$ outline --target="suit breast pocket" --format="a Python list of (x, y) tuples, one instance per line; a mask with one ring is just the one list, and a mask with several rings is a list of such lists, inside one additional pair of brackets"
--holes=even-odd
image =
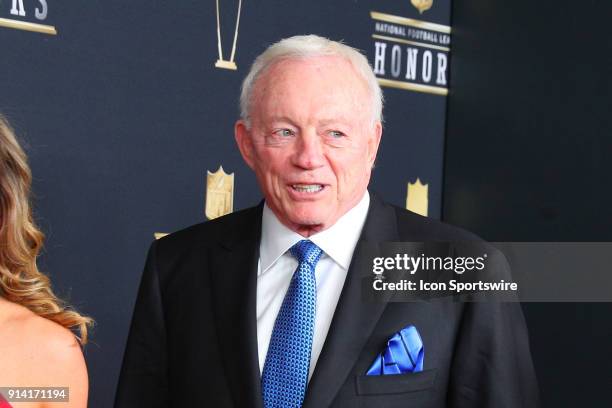
[(429, 369), (421, 372), (392, 375), (374, 376), (367, 376), (365, 375), (356, 377), (356, 391), (358, 395), (372, 395), (409, 393), (414, 392), (423, 391), (433, 387), (436, 375), (436, 369)]

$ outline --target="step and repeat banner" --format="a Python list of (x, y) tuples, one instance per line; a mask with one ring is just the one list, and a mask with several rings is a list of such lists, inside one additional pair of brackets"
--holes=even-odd
[(261, 196), (253, 175), (242, 161), (233, 139), (233, 125), (237, 118), (240, 84), (255, 56), (272, 43), (288, 36), (313, 33), (342, 41), (365, 52), (383, 88), (385, 100), (383, 137), (371, 187), (389, 201), (437, 219), (440, 215), (446, 103), (449, 86), (451, 38), (449, 0), (356, 1), (275, 1), (221, 0), (168, 2), (136, 0), (126, 2), (114, 1), (0, 0), (0, 112), (10, 120), (29, 156), (34, 176), (34, 205), (36, 219), (48, 237), (40, 267), (51, 276), (57, 291), (83, 312), (97, 319), (91, 343), (84, 349), (90, 373), (90, 407), (111, 407), (135, 295), (148, 245), (156, 237), (260, 202)]

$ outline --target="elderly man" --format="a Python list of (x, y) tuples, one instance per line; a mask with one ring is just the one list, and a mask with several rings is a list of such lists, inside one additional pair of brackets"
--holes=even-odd
[[(265, 199), (260, 205), (170, 235), (152, 244), (140, 287), (119, 384), (115, 407), (434, 407), (525, 407), (537, 405), (537, 394), (524, 321), (518, 304), (441, 302), (367, 303), (361, 297), (361, 273), (355, 261), (363, 243), (410, 241), (450, 241), (474, 238), (468, 233), (382, 202), (366, 191), (381, 137), (382, 93), (366, 58), (351, 47), (316, 36), (297, 36), (275, 43), (257, 58), (243, 84), (241, 99), (241, 118), (235, 125), (236, 142), (245, 161), (256, 175)], [(412, 370), (388, 375), (372, 375), (374, 363), (394, 334), (411, 326), (425, 354)]]

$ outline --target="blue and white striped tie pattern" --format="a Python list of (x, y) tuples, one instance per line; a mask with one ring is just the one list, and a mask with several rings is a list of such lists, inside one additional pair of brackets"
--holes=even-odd
[(301, 240), (288, 250), (300, 262), (294, 274), (275, 322), (264, 366), (262, 377), (262, 391), (265, 408), (292, 408), (301, 407), (304, 399), (308, 377), (316, 311), (316, 290), (315, 267), (322, 254), (322, 250), (309, 240)]

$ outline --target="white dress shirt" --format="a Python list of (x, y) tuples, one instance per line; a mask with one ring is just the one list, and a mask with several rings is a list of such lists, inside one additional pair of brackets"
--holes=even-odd
[(324, 251), (316, 267), (315, 272), (317, 296), (315, 323), (309, 373), (310, 380), (321, 351), (331, 323), (334, 312), (342, 290), (355, 247), (366, 219), (370, 200), (367, 190), (359, 203), (345, 214), (332, 226), (325, 230), (306, 238), (289, 229), (280, 222), (268, 206), (264, 206), (262, 218), (262, 232), (257, 281), (257, 339), (260, 371), (263, 371), (265, 360), (275, 321), (295, 270), (299, 262), (287, 251), (297, 242), (304, 239), (309, 239)]

